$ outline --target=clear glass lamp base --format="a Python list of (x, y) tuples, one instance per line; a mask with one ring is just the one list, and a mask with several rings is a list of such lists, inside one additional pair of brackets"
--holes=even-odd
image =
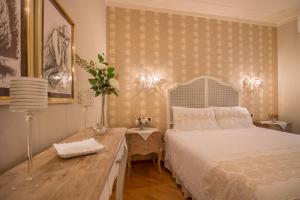
[(107, 132), (107, 127), (103, 126), (102, 128), (99, 128), (99, 133), (102, 133), (103, 134)]
[(11, 186), (11, 190), (15, 191), (28, 190), (34, 189), (39, 187), (39, 183), (38, 183), (37, 179), (31, 178), (24, 176), (25, 177), (20, 177), (19, 179), (14, 182), (13, 182)]
[(27, 174), (24, 173), (21, 177), (16, 178), (14, 182), (12, 183), (11, 188), (13, 190), (24, 190), (33, 189), (39, 187), (39, 184), (37, 183), (37, 179), (34, 179), (32, 173), (33, 164), (32, 147), (32, 132), (33, 132), (32, 128), (33, 112), (25, 112), (25, 120), (28, 127), (27, 142), (27, 158), (28, 156), (27, 163)]
[(100, 126), (99, 123), (97, 125), (92, 127), (98, 134), (102, 134), (106, 133), (108, 128), (105, 126)]

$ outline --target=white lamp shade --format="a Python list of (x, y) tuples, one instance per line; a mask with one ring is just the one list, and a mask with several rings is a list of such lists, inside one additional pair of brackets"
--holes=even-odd
[(84, 106), (93, 106), (94, 104), (94, 92), (91, 90), (85, 90), (83, 91), (79, 91), (78, 94), (78, 103)]
[(46, 79), (26, 77), (18, 77), (20, 78), (12, 79), (10, 82), (10, 110), (14, 112), (22, 112), (35, 111), (47, 108), (48, 104), (48, 98), (47, 81)]

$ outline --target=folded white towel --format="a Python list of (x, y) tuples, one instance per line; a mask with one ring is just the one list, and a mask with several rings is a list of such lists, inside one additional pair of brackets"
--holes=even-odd
[(60, 157), (64, 158), (68, 158), (72, 157), (85, 155), (95, 153), (102, 151), (105, 147), (105, 146), (99, 143), (93, 138), (89, 138), (81, 141), (79, 141), (68, 143), (53, 144), (53, 145), (57, 152)]

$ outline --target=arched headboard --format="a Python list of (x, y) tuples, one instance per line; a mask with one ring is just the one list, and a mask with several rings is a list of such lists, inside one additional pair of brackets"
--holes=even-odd
[(168, 129), (172, 126), (173, 117), (172, 112), (172, 106), (177, 106), (195, 108), (202, 108), (216, 106), (221, 107), (225, 107), (238, 106), (240, 103), (240, 92), (232, 86), (221, 81), (213, 77), (207, 76), (201, 76), (190, 81), (186, 83), (180, 84), (168, 89), (167, 94), (167, 117)]

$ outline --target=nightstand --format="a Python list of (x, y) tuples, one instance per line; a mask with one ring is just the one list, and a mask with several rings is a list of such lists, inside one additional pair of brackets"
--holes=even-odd
[(284, 132), (288, 131), (288, 130), (291, 125), (291, 123), (286, 122), (282, 121), (278, 121), (264, 120), (265, 121), (254, 122), (255, 125), (260, 127), (265, 128), (277, 130), (284, 131)]
[(131, 160), (133, 155), (144, 155), (151, 154), (153, 153), (157, 155), (157, 163), (159, 172), (161, 172), (161, 163), (163, 147), (162, 144), (162, 134), (158, 129), (154, 128), (145, 128), (142, 130), (138, 128), (134, 128), (130, 129), (127, 129), (126, 133), (126, 137), (128, 148), (128, 160), (127, 158), (128, 166), (128, 171), (127, 175), (129, 176), (131, 172)]

